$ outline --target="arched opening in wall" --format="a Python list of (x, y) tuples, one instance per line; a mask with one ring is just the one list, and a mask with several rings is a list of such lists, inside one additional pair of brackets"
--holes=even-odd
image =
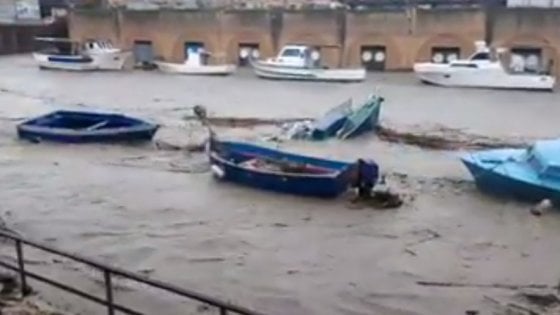
[(384, 71), (386, 67), (386, 46), (375, 45), (377, 46), (360, 46), (360, 56), (361, 64), (369, 71)]
[(459, 47), (455, 47), (445, 46), (447, 47), (439, 46), (433, 46), (431, 50), (431, 61), (435, 63), (448, 63), (458, 59), (460, 55), (461, 52)]
[(154, 55), (152, 42), (148, 40), (135, 40), (133, 46), (133, 52), (135, 63), (134, 67), (146, 70), (151, 70), (155, 68), (154, 62)]
[(204, 43), (202, 42), (188, 41), (184, 43), (184, 60), (190, 64), (199, 65), (204, 65), (208, 64), (209, 53), (206, 52)]
[(251, 58), (254, 59), (259, 59), (260, 57), (260, 48), (258, 43), (239, 43), (237, 53), (238, 51), (238, 65), (244, 67), (242, 66), (247, 66), (249, 65), (249, 61)]
[(538, 47), (528, 47), (526, 46), (516, 47), (515, 46), (510, 49), (511, 54), (510, 56), (509, 67), (511, 71), (518, 73), (534, 73), (551, 72), (552, 68), (550, 61), (544, 62), (543, 57), (543, 53), (542, 48)]

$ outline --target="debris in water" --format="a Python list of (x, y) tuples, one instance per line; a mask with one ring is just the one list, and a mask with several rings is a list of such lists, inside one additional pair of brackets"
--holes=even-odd
[(452, 282), (446, 282), (424, 281), (417, 281), (416, 284), (422, 286), (440, 287), (459, 288), (487, 288), (506, 289), (510, 290), (533, 289), (554, 289), (558, 287), (543, 284), (502, 284), (498, 283), (488, 284), (468, 283)]
[[(263, 118), (247, 117), (243, 118), (239, 117), (206, 117), (207, 121), (214, 126), (219, 127), (242, 128), (248, 128), (265, 125), (275, 125), (280, 126), (286, 123), (300, 122), (301, 121), (310, 120), (310, 118), (287, 118), (271, 119)], [(198, 120), (200, 119), (196, 116), (184, 116), (183, 119), (187, 121)]]
[(499, 148), (505, 147), (516, 148), (527, 147), (527, 143), (520, 141), (505, 141), (498, 139), (480, 136), (468, 135), (460, 131), (452, 129), (442, 129), (438, 130), (442, 135), (422, 133), (403, 132), (387, 127), (379, 126), (378, 132), (378, 136), (381, 140), (418, 146), (423, 148), (443, 150)]
[(531, 214), (535, 215), (536, 216), (540, 216), (542, 215), (553, 207), (552, 203), (550, 199), (544, 199), (536, 205), (531, 208), (530, 210)]
[(407, 248), (405, 248), (404, 251), (405, 252), (413, 256), (417, 256), (417, 253)]
[(179, 145), (173, 144), (163, 140), (157, 140), (156, 139), (155, 144), (157, 150), (172, 151), (176, 151), (199, 152), (204, 152), (205, 148), (206, 141), (199, 143), (184, 145)]
[(216, 262), (222, 262), (226, 260), (225, 258), (221, 257), (203, 257), (199, 258), (192, 258), (187, 261), (195, 263)]
[(560, 299), (554, 293), (548, 292), (530, 291), (525, 292), (521, 292), (519, 295), (532, 304), (542, 307), (550, 307), (560, 305)]

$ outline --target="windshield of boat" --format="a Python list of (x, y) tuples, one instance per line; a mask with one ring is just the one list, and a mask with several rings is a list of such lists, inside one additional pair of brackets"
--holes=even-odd
[(481, 52), (474, 54), (471, 58), (471, 60), (490, 60), (490, 54), (487, 52)]
[(299, 49), (295, 49), (289, 48), (282, 51), (282, 57), (299, 57), (301, 54)]
[(455, 67), (472, 68), (477, 68), (479, 67), (475, 64), (471, 63), (454, 63), (450, 65), (452, 66), (450, 67)]

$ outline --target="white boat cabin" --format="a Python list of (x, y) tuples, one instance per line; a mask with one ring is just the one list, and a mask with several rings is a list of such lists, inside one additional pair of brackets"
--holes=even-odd
[(82, 45), (82, 50), (87, 53), (101, 53), (114, 52), (119, 50), (120, 49), (114, 47), (111, 41), (107, 40), (86, 40)]
[(319, 52), (315, 49), (309, 46), (303, 45), (288, 45), (283, 47), (281, 51), (278, 53), (277, 57), (272, 60), (275, 62), (284, 65), (288, 66), (297, 67), (314, 67), (318, 66), (318, 61), (320, 58)]
[(43, 53), (55, 55), (86, 55), (93, 54), (112, 53), (120, 50), (115, 48), (109, 40), (88, 40), (81, 42), (63, 38), (46, 38), (40, 37), (35, 39), (45, 47), (39, 51)]

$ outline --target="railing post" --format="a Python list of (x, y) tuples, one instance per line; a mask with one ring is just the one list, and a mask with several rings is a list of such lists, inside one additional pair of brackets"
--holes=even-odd
[(15, 240), (16, 248), (17, 259), (18, 263), (20, 280), (21, 290), (21, 292), (22, 296), (26, 296), (29, 292), (29, 289), (26, 282), (26, 278), (24, 264), (23, 251), (22, 246), (22, 242), (19, 240)]
[(220, 315), (227, 315), (227, 309), (223, 307), (220, 307)]
[(105, 287), (107, 304), (108, 315), (113, 315), (115, 314), (113, 302), (112, 286), (111, 281), (111, 275), (110, 271), (105, 269), (104, 272)]

